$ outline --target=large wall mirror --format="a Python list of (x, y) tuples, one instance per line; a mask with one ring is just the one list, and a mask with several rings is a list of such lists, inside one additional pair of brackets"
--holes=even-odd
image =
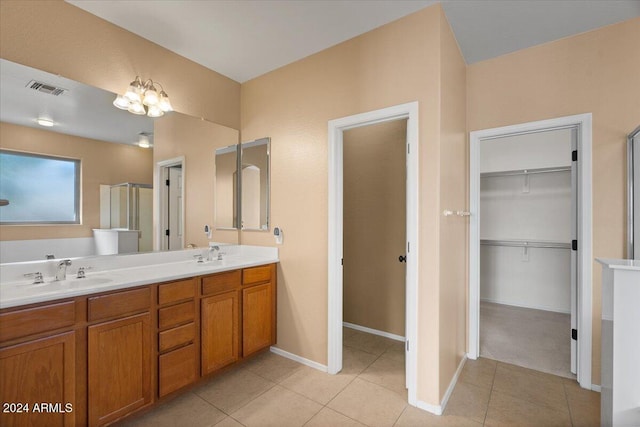
[(628, 249), (627, 258), (640, 260), (640, 125), (627, 137), (628, 149), (628, 245)]
[(216, 149), (216, 229), (241, 229), (247, 231), (269, 231), (269, 225), (270, 138), (262, 138), (253, 141), (243, 142), (242, 144)]
[[(74, 196), (80, 205), (77, 211), (78, 218), (63, 223), (15, 224), (15, 210), (23, 203), (23, 210), (35, 205), (50, 206), (45, 211), (52, 211), (56, 203), (52, 202), (50, 191), (43, 192), (44, 184), (58, 182), (38, 172), (31, 183), (12, 175), (3, 177), (4, 181), (19, 184), (19, 189), (0, 184), (0, 263), (45, 259), (47, 255), (63, 258), (99, 255), (93, 230), (118, 229), (137, 232), (137, 242), (129, 252), (153, 251), (158, 227), (154, 223), (157, 208), (152, 201), (155, 161), (184, 156), (187, 167), (184, 183), (190, 187), (186, 194), (192, 196), (180, 216), (184, 218), (185, 237), (183, 245), (192, 244), (202, 247), (207, 245), (207, 235), (202, 231), (205, 224), (214, 224), (214, 197), (203, 197), (213, 193), (214, 179), (214, 157), (205, 155), (220, 146), (238, 145), (238, 130), (175, 112), (168, 113), (162, 118), (151, 118), (117, 109), (113, 105), (116, 94), (37, 69), (0, 59), (1, 86), (0, 97), (0, 148), (2, 152), (34, 155), (40, 163), (48, 159), (79, 160), (79, 194), (58, 193), (53, 199), (60, 201)], [(237, 244), (237, 237), (214, 235), (213, 240)], [(16, 195), (24, 195), (30, 184), (33, 196), (21, 199)], [(11, 174), (11, 170), (2, 166), (0, 173)], [(61, 191), (62, 185), (55, 185), (54, 190)], [(58, 165), (50, 161), (52, 169)]]

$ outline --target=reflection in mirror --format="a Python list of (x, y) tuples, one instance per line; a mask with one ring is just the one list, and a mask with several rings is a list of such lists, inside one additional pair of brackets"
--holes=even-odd
[[(8, 151), (79, 161), (79, 217), (76, 225), (58, 224), (0, 225), (0, 263), (44, 259), (47, 254), (62, 257), (90, 256), (97, 253), (93, 229), (127, 228), (136, 231), (131, 251), (150, 250), (151, 229), (134, 218), (111, 222), (111, 186), (125, 182), (135, 182), (150, 187), (153, 180), (152, 168), (153, 152), (143, 147), (153, 145), (154, 120), (145, 116), (136, 116), (116, 108), (112, 104), (115, 94), (36, 69), (0, 59), (0, 147)], [(140, 217), (152, 217), (151, 205), (142, 203), (143, 197), (134, 201), (130, 198), (128, 208), (121, 211), (125, 217), (138, 211)], [(53, 181), (41, 171), (36, 175), (43, 183)], [(24, 204), (43, 203), (43, 198), (38, 196), (37, 200), (23, 200)], [(0, 185), (0, 193), (11, 193), (10, 185)], [(74, 196), (61, 193), (54, 196), (60, 200)], [(65, 187), (57, 186), (56, 191), (66, 191)]]
[(269, 229), (269, 197), (270, 163), (269, 158), (270, 152), (270, 138), (264, 138), (253, 141), (241, 143), (241, 162), (242, 166), (241, 187), (241, 222), (243, 230), (258, 230), (265, 231)]
[(628, 251), (627, 258), (640, 260), (640, 125), (628, 136)]
[(215, 177), (215, 206), (216, 214), (215, 223), (216, 229), (237, 229), (238, 219), (238, 181), (237, 177), (238, 159), (238, 144), (216, 149), (215, 156), (215, 166), (216, 170)]
[(152, 250), (152, 207), (153, 193), (151, 185), (131, 183), (124, 183), (110, 186), (110, 195), (107, 208), (104, 198), (101, 201), (101, 225), (104, 221), (102, 217), (103, 213), (108, 212), (108, 219), (109, 223), (107, 228), (114, 229), (135, 230), (139, 231), (139, 237), (138, 246), (134, 252), (146, 252)]

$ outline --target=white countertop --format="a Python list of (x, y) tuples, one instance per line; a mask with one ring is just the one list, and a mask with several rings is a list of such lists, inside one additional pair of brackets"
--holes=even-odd
[(616, 259), (596, 258), (596, 261), (603, 265), (613, 269), (629, 270), (633, 270), (640, 271), (640, 260), (622, 259)]
[[(54, 260), (0, 265), (0, 308), (4, 308), (122, 289), (237, 269), (279, 262), (277, 248), (233, 245), (222, 247), (226, 253), (223, 260), (198, 263), (193, 257), (203, 252), (202, 249), (155, 253), (81, 258), (72, 259), (72, 266), (68, 267), (67, 280), (57, 282), (52, 280), (52, 271), (59, 261)], [(41, 271), (46, 282), (42, 284), (33, 284), (33, 280), (23, 279), (23, 273)], [(79, 267), (91, 268), (86, 274), (86, 279), (76, 279), (76, 272)]]

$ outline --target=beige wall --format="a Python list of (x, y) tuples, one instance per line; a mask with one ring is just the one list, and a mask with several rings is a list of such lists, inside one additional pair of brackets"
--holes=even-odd
[[(440, 171), (449, 168), (459, 171), (464, 167), (465, 155), (454, 157), (465, 147), (464, 68), (440, 5), (435, 5), (243, 84), (241, 91), (242, 140), (249, 140), (265, 136), (272, 137), (272, 224), (283, 228), (285, 238), (280, 250), (278, 298), (278, 347), (320, 363), (327, 364), (327, 213), (328, 201), (327, 124), (329, 120), (412, 101), (419, 101), (419, 247), (418, 400), (439, 405), (443, 390), (447, 387), (464, 350), (464, 327), (459, 321), (464, 309), (465, 263), (466, 244), (463, 223), (443, 227), (442, 231), (450, 241), (442, 246), (446, 253), (442, 265), (463, 268), (440, 279), (440, 188), (441, 178), (451, 198), (463, 200), (466, 194), (466, 181), (459, 177), (440, 176)], [(269, 233), (241, 233), (241, 243), (273, 245), (273, 236)], [(440, 348), (440, 321), (446, 322), (453, 321), (441, 330), (455, 329), (456, 334)], [(440, 317), (439, 304), (456, 306), (456, 310)], [(446, 130), (442, 145), (440, 138), (440, 125)], [(453, 75), (440, 77), (451, 69)], [(441, 70), (441, 58), (446, 67)], [(440, 84), (446, 84), (441, 94)], [(440, 287), (447, 289), (440, 295)]]
[(152, 184), (152, 151), (134, 146), (101, 141), (66, 135), (49, 131), (0, 122), (0, 148), (18, 151), (81, 159), (82, 221), (81, 225), (31, 226), (0, 226), (0, 240), (23, 240), (86, 237), (92, 237), (92, 228), (100, 228), (100, 185), (110, 185), (128, 182), (147, 184)]
[[(468, 127), (469, 131), (589, 112), (593, 114), (593, 257), (620, 258), (625, 257), (626, 183), (626, 135), (640, 124), (640, 17), (625, 22), (471, 65), (467, 69), (468, 113)], [(601, 268), (594, 262), (593, 267), (593, 329), (592, 382), (600, 385), (600, 325), (601, 303)]]
[[(441, 15), (440, 34), (441, 38), (440, 113), (440, 181), (439, 190), (440, 204), (439, 215), (444, 209), (457, 210), (468, 210), (468, 146), (466, 130), (466, 65), (460, 52), (452, 31), (446, 20), (445, 15)], [(467, 262), (468, 246), (468, 219), (456, 216), (447, 217), (440, 216), (440, 293), (439, 297), (440, 323), (439, 333), (440, 341), (440, 396), (444, 395), (466, 351), (467, 308), (466, 297), (468, 278)]]
[(405, 336), (405, 264), (398, 262), (398, 255), (405, 255), (406, 229), (406, 199), (405, 195), (406, 181), (406, 142), (407, 120), (398, 120), (346, 130), (343, 135), (344, 146), (343, 175), (344, 212), (343, 219), (344, 238), (343, 249), (344, 262), (343, 275), (344, 298), (343, 303), (343, 320), (347, 322), (398, 335)]
[(239, 100), (240, 84), (91, 14), (61, 0), (1, 0), (0, 5), (0, 57), (116, 93), (122, 93), (137, 74), (144, 79), (151, 78), (160, 82), (169, 95), (175, 110), (239, 129)]
[[(185, 223), (184, 236), (185, 245), (192, 243), (200, 247), (207, 247), (209, 241), (204, 231), (205, 224), (214, 227), (215, 174), (215, 149), (239, 143), (239, 134), (237, 130), (182, 114), (172, 113), (164, 116), (154, 124), (154, 139), (153, 164), (163, 161), (184, 156), (183, 171), (183, 183), (185, 196), (184, 205), (184, 219)], [(238, 243), (238, 231), (213, 230), (212, 240), (217, 242)], [(154, 244), (157, 238), (160, 225), (157, 215), (154, 219)], [(154, 176), (158, 170), (153, 170)]]

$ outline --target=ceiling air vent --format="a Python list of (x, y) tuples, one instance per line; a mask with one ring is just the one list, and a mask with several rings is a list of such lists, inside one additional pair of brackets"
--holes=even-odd
[(31, 89), (56, 96), (58, 96), (68, 90), (61, 88), (57, 87), (41, 82), (35, 80), (31, 80), (26, 86), (27, 88)]

